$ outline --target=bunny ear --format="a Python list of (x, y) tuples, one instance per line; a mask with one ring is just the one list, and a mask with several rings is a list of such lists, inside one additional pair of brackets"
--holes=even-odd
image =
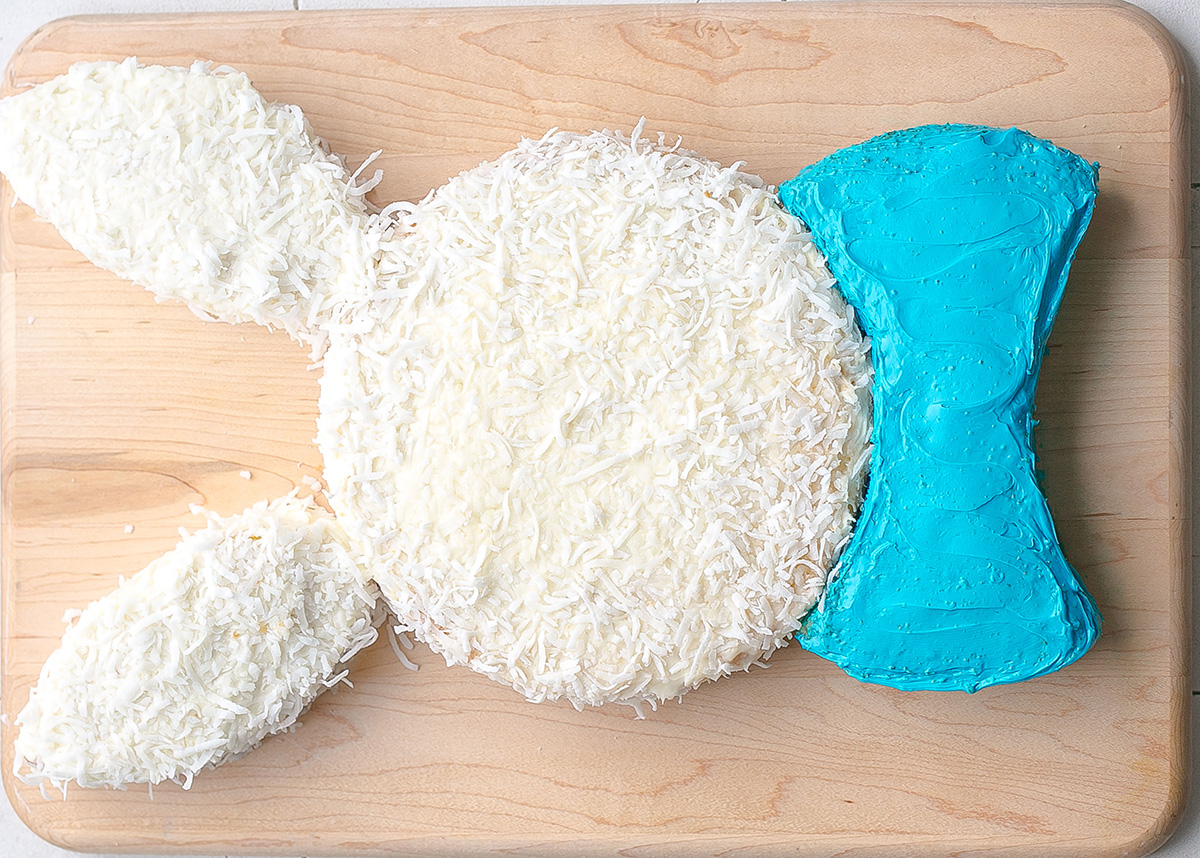
[(216, 73), (200, 62), (188, 69), (140, 66), (131, 58), (121, 63), (80, 63), (60, 77), (0, 102), (0, 167), (21, 200), (29, 204), (92, 262), (149, 288), (159, 299), (182, 299), (196, 312), (230, 322), (252, 321), (283, 329), (301, 341), (314, 341), (319, 324), (338, 292), (372, 280), (380, 229), (363, 196), (365, 191), (313, 133), (297, 107), (266, 103), (241, 72)]
[(16, 720), (16, 773), (25, 782), (63, 788), (73, 779), (83, 786), (111, 786), (177, 780), (187, 788), (196, 772), (248, 752), (268, 735), (290, 728), (318, 695), (345, 678), (348, 659), (375, 640), (384, 615), (376, 591), (345, 546), (345, 536), (332, 518), (313, 503), (292, 494), (224, 519), (208, 513), (208, 526), (183, 538), (175, 548), (86, 608), (64, 634), (61, 646), (48, 658), (27, 703)]

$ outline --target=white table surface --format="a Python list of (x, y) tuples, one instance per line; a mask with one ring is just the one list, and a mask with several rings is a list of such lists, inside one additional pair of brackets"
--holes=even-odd
[[(39, 26), (57, 18), (76, 14), (173, 12), (186, 11), (250, 11), (478, 5), (529, 5), (534, 3), (589, 4), (606, 0), (406, 0), (215, 0), (0, 0), (0, 68), (5, 67), (18, 45)], [(1195, 295), (1200, 282), (1200, 0), (1133, 0), (1134, 4), (1150, 12), (1168, 28), (1183, 47), (1190, 73), (1192, 164), (1191, 168), (1193, 280), (1193, 325), (1197, 345), (1192, 363), (1196, 387), (1200, 391), (1200, 295)], [(1193, 797), (1174, 836), (1154, 854), (1159, 858), (1200, 858), (1200, 672), (1193, 676), (1192, 733), (1196, 749), (1192, 764)], [(57, 848), (41, 840), (22, 824), (5, 798), (0, 798), (0, 857), (10, 858), (67, 858), (81, 854)], [(1194, 662), (1200, 668), (1200, 588), (1194, 585), (1197, 621), (1193, 631)], [(1200, 408), (1193, 402), (1194, 443), (1200, 448)], [(1193, 480), (1193, 506), (1200, 511), (1200, 481)], [(1200, 532), (1193, 517), (1194, 550), (1200, 550)], [(1193, 453), (1196, 475), (1200, 479), (1200, 454)], [(674, 2), (700, 2), (696, 0), (674, 0)]]

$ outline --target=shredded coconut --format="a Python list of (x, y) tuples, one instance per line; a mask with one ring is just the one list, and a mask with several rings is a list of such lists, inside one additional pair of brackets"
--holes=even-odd
[(375, 585), (369, 583), (345, 545), (345, 536), (332, 518), (309, 501), (290, 496), (225, 519), (209, 513), (207, 527), (183, 538), (179, 545), (78, 614), (69, 612), (61, 646), (47, 659), (27, 705), (19, 715), (14, 771), (24, 782), (65, 789), (71, 780), (88, 787), (176, 781), (188, 788), (195, 773), (248, 752), (269, 735), (289, 728), (318, 695), (345, 677), (344, 662), (377, 638), (376, 626), (382, 621)]
[(17, 192), (92, 260), (165, 296), (186, 300), (201, 315), (275, 325), (324, 352), (319, 435), (330, 502), (401, 625), (446, 658), (513, 686), (532, 700), (566, 699), (578, 706), (614, 701), (654, 705), (706, 681), (760, 662), (785, 643), (818, 597), (852, 525), (869, 456), (869, 365), (866, 346), (808, 234), (759, 179), (685, 151), (610, 132), (548, 134), (450, 181), (419, 204), (395, 203), (375, 213), (362, 196), (380, 176), (358, 183), (371, 158), (353, 174), (315, 138), (297, 107), (268, 104), (233, 70), (140, 68), (134, 61), (77, 65), (62, 77), (0, 103), (0, 165)]
[(70, 243), (98, 265), (145, 286), (159, 298), (183, 299), (199, 316), (232, 322), (251, 321), (285, 330), (292, 336), (319, 347), (318, 320), (327, 309), (330, 293), (353, 283), (371, 282), (379, 230), (366, 228), (375, 219), (363, 196), (377, 178), (361, 186), (314, 135), (298, 107), (268, 104), (242, 73), (226, 70), (219, 74), (200, 62), (187, 69), (139, 65), (132, 57), (120, 63), (78, 63), (60, 77), (0, 102), (0, 171), (8, 177), (17, 196), (53, 224)]
[(348, 303), (331, 317), (318, 428), (330, 498), (400, 622), (446, 658), (516, 687), (531, 700), (656, 702), (761, 660), (786, 642), (816, 598), (852, 523), (868, 458), (870, 371), (866, 347), (808, 234), (758, 179), (688, 153), (605, 132), (588, 135), (552, 133), (456, 178), (401, 215), (405, 228), (383, 244), (380, 280), (369, 302)]

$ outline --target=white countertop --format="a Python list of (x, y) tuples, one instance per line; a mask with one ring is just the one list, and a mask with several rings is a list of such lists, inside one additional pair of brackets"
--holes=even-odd
[[(534, 2), (593, 3), (605, 0), (385, 0), (182, 0), (0, 0), (0, 68), (6, 66), (14, 50), (38, 27), (57, 18), (76, 14), (173, 12), (186, 11), (256, 11), (302, 9), (363, 8), (474, 5), (526, 5)], [(1132, 0), (1158, 18), (1183, 46), (1191, 80), (1192, 208), (1193, 288), (1200, 284), (1200, 265), (1197, 255), (1200, 244), (1200, 0)], [(0, 853), (15, 858), (67, 858), (78, 854), (45, 843), (21, 824), (5, 798), (0, 798)], [(1154, 854), (1163, 858), (1192, 858), (1200, 855), (1200, 791), (1198, 787), (1173, 838)], [(1192, 728), (1194, 745), (1200, 737), (1200, 674), (1193, 676)], [(1193, 403), (1194, 443), (1200, 443), (1200, 410)], [(1200, 336), (1192, 363), (1194, 378), (1200, 383)], [(1192, 770), (1193, 784), (1200, 784), (1200, 753), (1194, 753)], [(1194, 299), (1193, 330), (1200, 330), (1200, 297)], [(1200, 534), (1193, 521), (1194, 547), (1200, 550)], [(1200, 636), (1193, 630), (1193, 652), (1200, 654), (1197, 642)], [(1200, 498), (1194, 481), (1193, 498)], [(1193, 455), (1194, 462), (1200, 462), (1200, 455)], [(1200, 463), (1195, 471), (1200, 477)]]

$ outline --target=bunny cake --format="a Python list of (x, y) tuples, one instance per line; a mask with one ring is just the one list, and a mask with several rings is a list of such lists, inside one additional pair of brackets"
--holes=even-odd
[(867, 346), (802, 225), (760, 180), (687, 152), (612, 133), (553, 133), (459, 176), (418, 204), (371, 211), (354, 176), (322, 148), (296, 108), (265, 103), (242, 74), (139, 66), (131, 61), (76, 65), (66, 75), (8, 99), (0, 107), (0, 167), (16, 192), (94, 261), (210, 318), (266, 323), (324, 351), (318, 434), (331, 503), (361, 562), (401, 624), (445, 657), (514, 687), (531, 700), (565, 699), (578, 706), (617, 701), (651, 705), (756, 662), (786, 644), (820, 594), (839, 547), (849, 535), (869, 456), (871, 375)]
[[(859, 678), (906, 688), (976, 688), (1035, 676), (1078, 659), (1099, 633), (1095, 606), (1062, 556), (1033, 474), (1029, 437), (1034, 381), (1071, 256), (1090, 214), (1096, 175), (1041, 140), (962, 126), (936, 127), (837, 153), (782, 188), (790, 213), (761, 180), (679, 148), (613, 132), (549, 133), (454, 178), (419, 202), (374, 209), (363, 197), (369, 188), (317, 139), (297, 108), (266, 103), (240, 73), (140, 67), (132, 61), (76, 65), (64, 76), (0, 103), (0, 167), (17, 193), (95, 262), (209, 318), (277, 326), (324, 357), (317, 433), (331, 505), (354, 556), (400, 624), (445, 658), (513, 687), (531, 701), (650, 706), (764, 659), (793, 639)], [(994, 196), (967, 205), (972, 169), (995, 178)], [(856, 311), (881, 343), (877, 386)], [(981, 462), (959, 449), (974, 432), (987, 440)], [(951, 378), (954, 349), (983, 368)], [(918, 330), (938, 345), (930, 357), (912, 347)], [(876, 472), (856, 527), (871, 456)], [(917, 451), (897, 468), (897, 451)], [(953, 159), (975, 158), (966, 173)], [(973, 377), (988, 391), (962, 388)]]

